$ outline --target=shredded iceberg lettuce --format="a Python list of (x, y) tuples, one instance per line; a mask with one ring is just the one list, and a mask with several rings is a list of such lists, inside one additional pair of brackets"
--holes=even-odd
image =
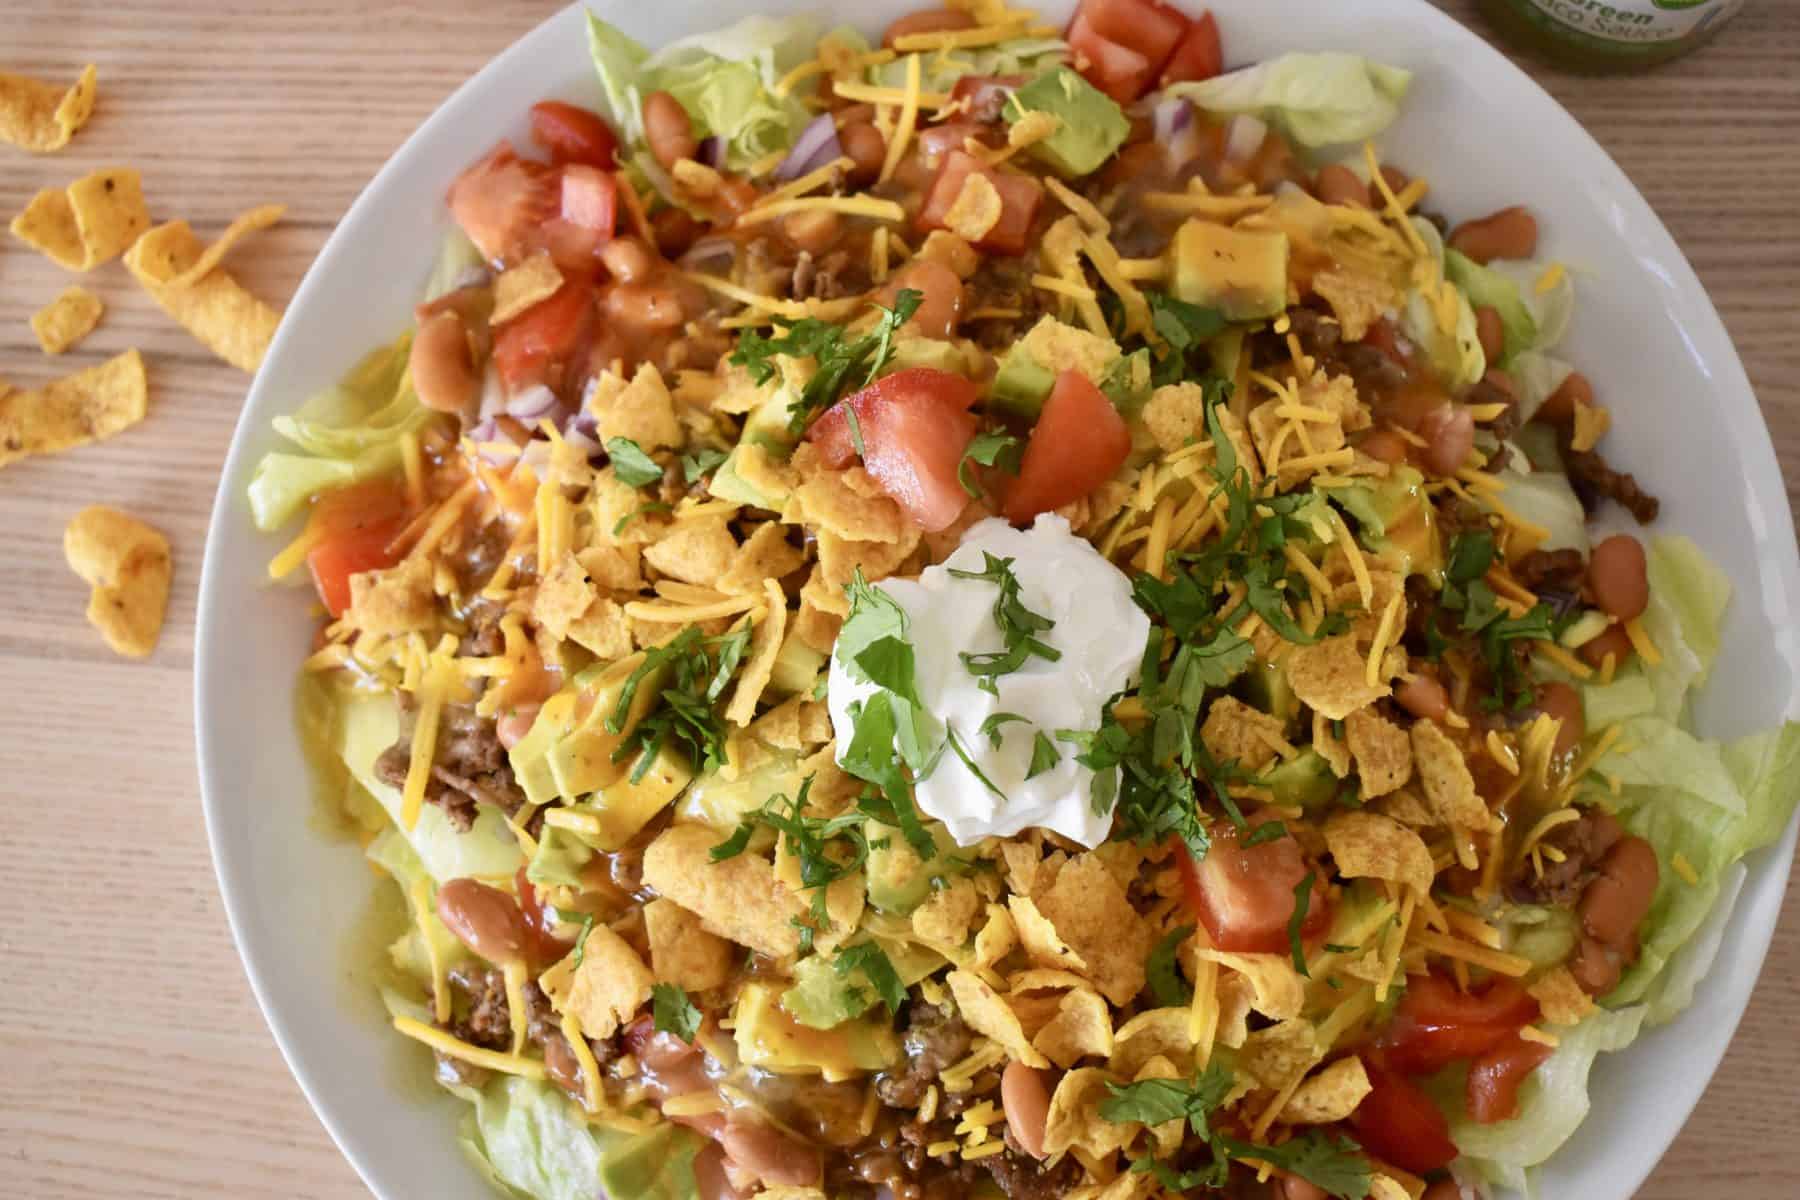
[[(949, 92), (963, 76), (1037, 75), (1067, 60), (1069, 56), (1068, 45), (1058, 37), (1012, 39), (993, 46), (960, 50), (953, 54), (923, 55), (922, 91)], [(881, 86), (905, 87), (907, 67), (902, 59), (868, 68), (867, 76), (870, 82)]]
[(725, 165), (736, 171), (790, 146), (811, 115), (796, 94), (776, 96), (774, 86), (795, 67), (813, 57), (821, 34), (817, 23), (808, 16), (777, 18), (754, 14), (724, 29), (675, 41), (653, 54), (610, 24), (589, 13), (589, 49), (605, 98), (607, 111), (623, 138), (632, 146), (643, 146), (642, 100), (649, 93), (666, 90), (679, 101), (693, 123), (696, 136), (722, 138)]
[(461, 1140), (464, 1150), (486, 1177), (502, 1185), (510, 1194), (537, 1200), (592, 1200), (598, 1194), (604, 1135), (589, 1125), (559, 1089), (545, 1082), (502, 1075), (477, 1095), (472, 1119), (465, 1123)]
[[(1471, 385), (1483, 377), (1487, 369), (1486, 357), (1480, 342), (1474, 311), (1467, 295), (1459, 288), (1448, 289), (1456, 308), (1452, 326), (1448, 331), (1439, 319), (1432, 299), (1416, 286), (1408, 291), (1401, 313), (1401, 330), (1422, 349), (1433, 370), (1448, 387), (1455, 390)], [(1437, 228), (1421, 218), (1412, 218), (1411, 223), (1432, 257), (1436, 270), (1432, 285), (1434, 291), (1444, 286), (1446, 258), (1444, 241)]]
[(1187, 98), (1206, 111), (1217, 114), (1251, 114), (1279, 128), (1296, 144), (1311, 149), (1373, 138), (1393, 123), (1412, 77), (1411, 72), (1345, 52), (1284, 54), (1210, 80), (1174, 84), (1165, 93)]

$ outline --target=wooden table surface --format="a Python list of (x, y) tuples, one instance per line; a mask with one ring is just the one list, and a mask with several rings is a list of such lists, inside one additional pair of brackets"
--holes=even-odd
[[(152, 388), (151, 415), (126, 437), (0, 472), (0, 911), (0, 1194), (24, 1197), (353, 1197), (362, 1190), (292, 1082), (254, 1005), (231, 942), (207, 851), (193, 760), (191, 668), (200, 552), (218, 473), (249, 379), (212, 358), (155, 310), (116, 263), (85, 280), (109, 305), (102, 327), (61, 363), (41, 356), (25, 320), (70, 280), (15, 239), (0, 239), (0, 377), (27, 386), (133, 346), (146, 352)], [(36, 190), (108, 164), (140, 167), (155, 218), (187, 217), (206, 235), (252, 203), (288, 202), (288, 220), (234, 260), (234, 271), (260, 295), (285, 299), (342, 213), (385, 158), (464, 79), (556, 7), (556, 0), (260, 3), (243, 0), (60, 0), (0, 5), (0, 69), (71, 80), (84, 62), (98, 63), (101, 99), (95, 117), (63, 154), (37, 158), (0, 145), (0, 213), (15, 214)], [(1642, 77), (1586, 81), (1532, 63), (1529, 68), (1608, 147), (1670, 227), (1721, 310), (1764, 406), (1794, 498), (1800, 468), (1800, 3), (1759, 0), (1704, 53)], [(1800, 1196), (1800, 1083), (1800, 889), (1794, 889), (1747, 1019), (1696, 1114), (1640, 1195), (1665, 1200), (1713, 1194), (1739, 1200)], [(165, 529), (175, 547), (175, 585), (159, 650), (146, 664), (115, 659), (82, 618), (87, 591), (62, 563), (60, 533), (72, 513), (92, 501), (121, 505)], [(1454, 15), (1476, 23), (1470, 0), (1447, 0)]]

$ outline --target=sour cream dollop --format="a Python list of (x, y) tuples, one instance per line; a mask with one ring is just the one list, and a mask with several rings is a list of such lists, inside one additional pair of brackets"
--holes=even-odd
[[(993, 791), (947, 746), (925, 778), (915, 783), (915, 802), (922, 813), (942, 821), (959, 846), (1036, 827), (1048, 829), (1092, 848), (1106, 839), (1113, 817), (1095, 813), (1090, 799), (1095, 772), (1075, 761), (1080, 748), (1055, 738), (1059, 730), (1097, 731), (1105, 702), (1136, 676), (1149, 630), (1149, 619), (1133, 602), (1129, 580), (1055, 514), (1044, 514), (1026, 531), (995, 517), (972, 526), (945, 563), (925, 569), (917, 580), (889, 579), (875, 584), (906, 612), (919, 701), (932, 719), (934, 744), (953, 732)], [(1037, 638), (1061, 653), (1055, 662), (1033, 655), (1013, 673), (993, 677), (997, 695), (984, 691), (959, 655), (1004, 650), (1004, 637), (992, 614), (999, 587), (989, 581), (954, 577), (950, 569), (983, 572), (986, 554), (1010, 560), (1024, 606), (1055, 623)], [(828, 705), (839, 748), (849, 747), (854, 731), (851, 709), (877, 691), (834, 653), (829, 672)], [(1055, 766), (1027, 780), (1039, 732), (1050, 739), (1060, 757)], [(1001, 712), (1024, 718), (1003, 723), (997, 749), (981, 730), (990, 717)]]

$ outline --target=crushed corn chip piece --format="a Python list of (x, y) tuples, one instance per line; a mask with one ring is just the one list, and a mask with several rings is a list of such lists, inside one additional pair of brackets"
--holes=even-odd
[(1557, 966), (1526, 987), (1527, 991), (1539, 1003), (1543, 1019), (1552, 1025), (1573, 1026), (1595, 1011), (1596, 1004), (1565, 967)]
[(1485, 830), (1491, 819), (1485, 803), (1477, 790), (1461, 750), (1433, 721), (1418, 721), (1411, 728), (1411, 738), (1419, 777), (1427, 799), (1442, 823), (1456, 826), (1466, 830)]
[(1384, 682), (1370, 687), (1366, 681), (1366, 664), (1364, 656), (1358, 649), (1354, 635), (1344, 634), (1292, 649), (1281, 662), (1295, 695), (1328, 720), (1343, 720), (1355, 711), (1390, 693), (1392, 689)]
[(502, 272), (494, 283), (495, 306), (491, 319), (493, 326), (501, 325), (522, 314), (555, 293), (562, 285), (564, 279), (547, 252), (540, 251), (523, 262)]
[(1191, 946), (1193, 958), (1212, 961), (1240, 975), (1249, 984), (1252, 1009), (1274, 1020), (1283, 1020), (1298, 1016), (1304, 1007), (1305, 987), (1288, 954), (1234, 953), (1198, 946), (1194, 938), (1183, 945), (1184, 952)]
[(1313, 715), (1313, 730), (1312, 747), (1326, 762), (1336, 777), (1342, 779), (1350, 773), (1352, 758), (1345, 741), (1333, 727), (1332, 720), (1315, 711)]
[(1400, 300), (1397, 290), (1387, 281), (1367, 274), (1334, 267), (1316, 274), (1313, 278), (1313, 291), (1330, 306), (1342, 329), (1343, 341), (1360, 342), (1384, 313), (1395, 308)]
[(1110, 1072), (1096, 1068), (1082, 1068), (1065, 1073), (1052, 1096), (1046, 1120), (1044, 1147), (1048, 1154), (1057, 1154), (1077, 1147), (1098, 1159), (1109, 1157), (1124, 1146), (1136, 1129), (1128, 1122), (1111, 1122), (1099, 1117), (1099, 1105), (1111, 1095), (1107, 1084), (1118, 1082)]
[(1151, 930), (1098, 854), (1085, 854), (1070, 859), (1038, 901), (1038, 907), (1064, 941), (1087, 964), (1082, 970), (1112, 1003), (1127, 1004), (1145, 985), (1145, 962), (1151, 948)]
[(662, 896), (697, 914), (709, 932), (776, 958), (794, 955), (800, 942), (797, 921), (805, 916), (808, 905), (777, 879), (771, 862), (757, 854), (745, 853), (714, 863), (709, 853), (721, 838), (707, 826), (678, 824), (660, 834), (644, 852), (643, 881)]
[(85, 271), (87, 257), (66, 192), (56, 188), (47, 188), (38, 192), (19, 215), (10, 222), (11, 232), (68, 271)]
[(1004, 1047), (1010, 1056), (1033, 1067), (1048, 1067), (1048, 1060), (1028, 1042), (1018, 1016), (1003, 997), (979, 977), (968, 971), (953, 970), (945, 977), (964, 1020), (972, 1029)]
[(1358, 1056), (1350, 1055), (1339, 1059), (1305, 1079), (1284, 1106), (1279, 1118), (1283, 1123), (1299, 1125), (1319, 1125), (1347, 1119), (1372, 1089), (1366, 1070)]
[(1113, 1051), (1114, 1036), (1109, 1008), (1105, 1000), (1091, 988), (1083, 986), (1062, 995), (1057, 1013), (1034, 1036), (1032, 1046), (1057, 1066), (1067, 1070), (1084, 1057), (1108, 1058)]
[(23, 76), (0, 72), (0, 140), (35, 153), (47, 153), (62, 149), (91, 116), (97, 93), (96, 66), (86, 65), (76, 83), (65, 89)]
[(804, 553), (788, 541), (786, 528), (776, 522), (767, 522), (757, 527), (743, 544), (739, 546), (731, 563), (715, 582), (719, 590), (731, 594), (745, 594), (762, 590), (765, 579), (781, 579), (799, 569), (804, 563)]
[(429, 631), (437, 624), (437, 598), (434, 586), (434, 570), (425, 555), (414, 554), (390, 568), (357, 573), (350, 576), (351, 604), (343, 617), (350, 625), (364, 632), (384, 637)]
[(738, 544), (730, 531), (727, 518), (720, 516), (677, 522), (665, 535), (643, 550), (643, 561), (661, 574), (686, 583), (710, 586), (724, 574), (738, 552)]
[(89, 270), (122, 254), (151, 224), (142, 190), (140, 172), (131, 169), (109, 168), (85, 176), (68, 185), (66, 196), (83, 250), (83, 270)]
[(951, 231), (971, 243), (979, 243), (998, 225), (1004, 206), (997, 188), (981, 171), (971, 171), (966, 177), (957, 196), (943, 216), (943, 223)]
[(145, 657), (154, 650), (164, 618), (172, 570), (170, 551), (166, 538), (155, 529), (128, 514), (103, 506), (92, 506), (76, 514), (64, 531), (64, 552), (69, 565), (92, 589), (87, 616), (115, 652), (128, 657)]
[(144, 418), (149, 393), (142, 358), (134, 349), (96, 366), (91, 367), (34, 390), (0, 390), (0, 467), (29, 455), (55, 453), (115, 435)]
[(656, 366), (644, 363), (629, 382), (610, 372), (600, 376), (587, 406), (597, 420), (597, 436), (603, 444), (621, 436), (630, 439), (647, 453), (662, 448), (679, 446), (683, 440), (682, 430), (675, 413), (673, 399)]
[(976, 936), (975, 945), (975, 961), (978, 966), (991, 967), (1007, 956), (1019, 944), (1017, 929), (1008, 910), (997, 904), (990, 903), (987, 907), (988, 921)]
[(1268, 738), (1282, 739), (1284, 726), (1282, 721), (1230, 696), (1222, 696), (1213, 701), (1200, 731), (1202, 741), (1218, 762), (1236, 760), (1245, 771), (1259, 772), (1275, 759), (1276, 753)]
[(788, 618), (787, 602), (779, 581), (770, 579), (765, 581), (766, 613), (755, 625), (749, 650), (740, 671), (736, 689), (726, 709), (726, 716), (733, 724), (747, 726), (754, 717), (757, 704), (773, 673), (775, 663), (785, 634)]
[(194, 284), (183, 287), (172, 283), (199, 260), (204, 250), (186, 221), (174, 221), (150, 230), (137, 239), (125, 256), (126, 266), (161, 308), (224, 361), (252, 373), (261, 363), (283, 314), (251, 294), (224, 270), (214, 270)]
[(609, 1038), (650, 999), (655, 977), (630, 944), (605, 924), (594, 923), (583, 940), (581, 961), (575, 968), (565, 1003), (566, 1011), (578, 1017), (585, 1035), (600, 1039)]
[(1432, 855), (1417, 832), (1388, 817), (1369, 811), (1353, 811), (1334, 814), (1324, 825), (1323, 836), (1339, 873), (1344, 876), (1376, 878), (1411, 887), (1420, 895), (1428, 894), (1435, 872)]
[(1344, 721), (1347, 746), (1356, 763), (1361, 786), (1361, 798), (1366, 801), (1395, 791), (1411, 780), (1413, 769), (1411, 745), (1407, 733), (1395, 722), (1379, 714), (1372, 708), (1364, 708), (1350, 714)]
[(1086, 971), (1086, 961), (1074, 950), (1061, 940), (1054, 925), (1043, 915), (1034, 901), (1027, 896), (1015, 894), (1008, 901), (1011, 916), (1020, 941), (1031, 961), (1047, 968)]
[(976, 919), (982, 910), (982, 899), (973, 881), (965, 877), (954, 880), (948, 885), (932, 893), (912, 914), (913, 931), (922, 939), (936, 946), (960, 947), (966, 942)]
[(286, 211), (285, 204), (266, 204), (248, 210), (236, 217), (214, 242), (206, 248), (195, 262), (168, 282), (174, 287), (188, 287), (198, 282), (217, 267), (239, 241), (251, 234), (266, 229), (279, 221)]
[(1159, 1057), (1173, 1063), (1181, 1075), (1186, 1076), (1193, 1068), (1193, 1045), (1188, 1035), (1189, 1013), (1186, 1007), (1166, 1007), (1139, 1013), (1116, 1031), (1109, 1068), (1123, 1078), (1135, 1078), (1147, 1062)]
[(1245, 1040), (1238, 1059), (1239, 1075), (1258, 1087), (1278, 1091), (1311, 1066), (1319, 1056), (1314, 1027), (1309, 1021), (1292, 1019), (1250, 1033)]
[(60, 355), (84, 338), (97, 324), (105, 308), (97, 296), (79, 286), (72, 286), (31, 317), (30, 324), (44, 352), (49, 355)]

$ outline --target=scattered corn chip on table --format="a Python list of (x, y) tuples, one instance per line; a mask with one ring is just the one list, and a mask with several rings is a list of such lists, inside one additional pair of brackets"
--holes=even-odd
[[(108, 441), (0, 468), (0, 681), (0, 845), (7, 850), (0, 910), (0, 1153), (6, 1194), (24, 1197), (354, 1197), (362, 1191), (289, 1077), (245, 986), (215, 889), (200, 813), (190, 720), (195, 599), (203, 537), (217, 476), (249, 379), (178, 328), (117, 261), (78, 279), (105, 304), (98, 327), (62, 358), (45, 357), (28, 321), (78, 280), (10, 235), (0, 237), (0, 379), (27, 389), (134, 348), (142, 351), (151, 391), (145, 420)], [(301, 8), (192, 0), (66, 0), (2, 6), (0, 68), (66, 84), (97, 63), (100, 99), (91, 120), (59, 154), (38, 156), (0, 145), (0, 209), (10, 221), (39, 191), (114, 165), (139, 169), (153, 220), (188, 219), (206, 240), (254, 204), (286, 202), (287, 218), (232, 256), (231, 271), (254, 295), (283, 304), (336, 221), (385, 158), (462, 81), (559, 4), (554, 0), (390, 6), (327, 0)], [(1800, 495), (1800, 159), (1793, 123), (1800, 106), (1800, 3), (1753, 3), (1713, 47), (1652, 75), (1588, 81), (1529, 66), (1610, 150), (1668, 223), (1720, 308), (1768, 414), (1793, 498)], [(1760, 986), (1721, 1070), (1689, 1125), (1640, 1196), (1652, 1200), (1725, 1193), (1738, 1200), (1800, 1196), (1800, 1164), (1790, 1132), (1800, 1119), (1800, 889), (1792, 889)], [(64, 563), (63, 528), (88, 504), (113, 505), (156, 526), (172, 545), (173, 587), (159, 644), (147, 662), (117, 657), (85, 618), (90, 586)], [(1444, 0), (1455, 16), (1475, 23), (1472, 0)]]

